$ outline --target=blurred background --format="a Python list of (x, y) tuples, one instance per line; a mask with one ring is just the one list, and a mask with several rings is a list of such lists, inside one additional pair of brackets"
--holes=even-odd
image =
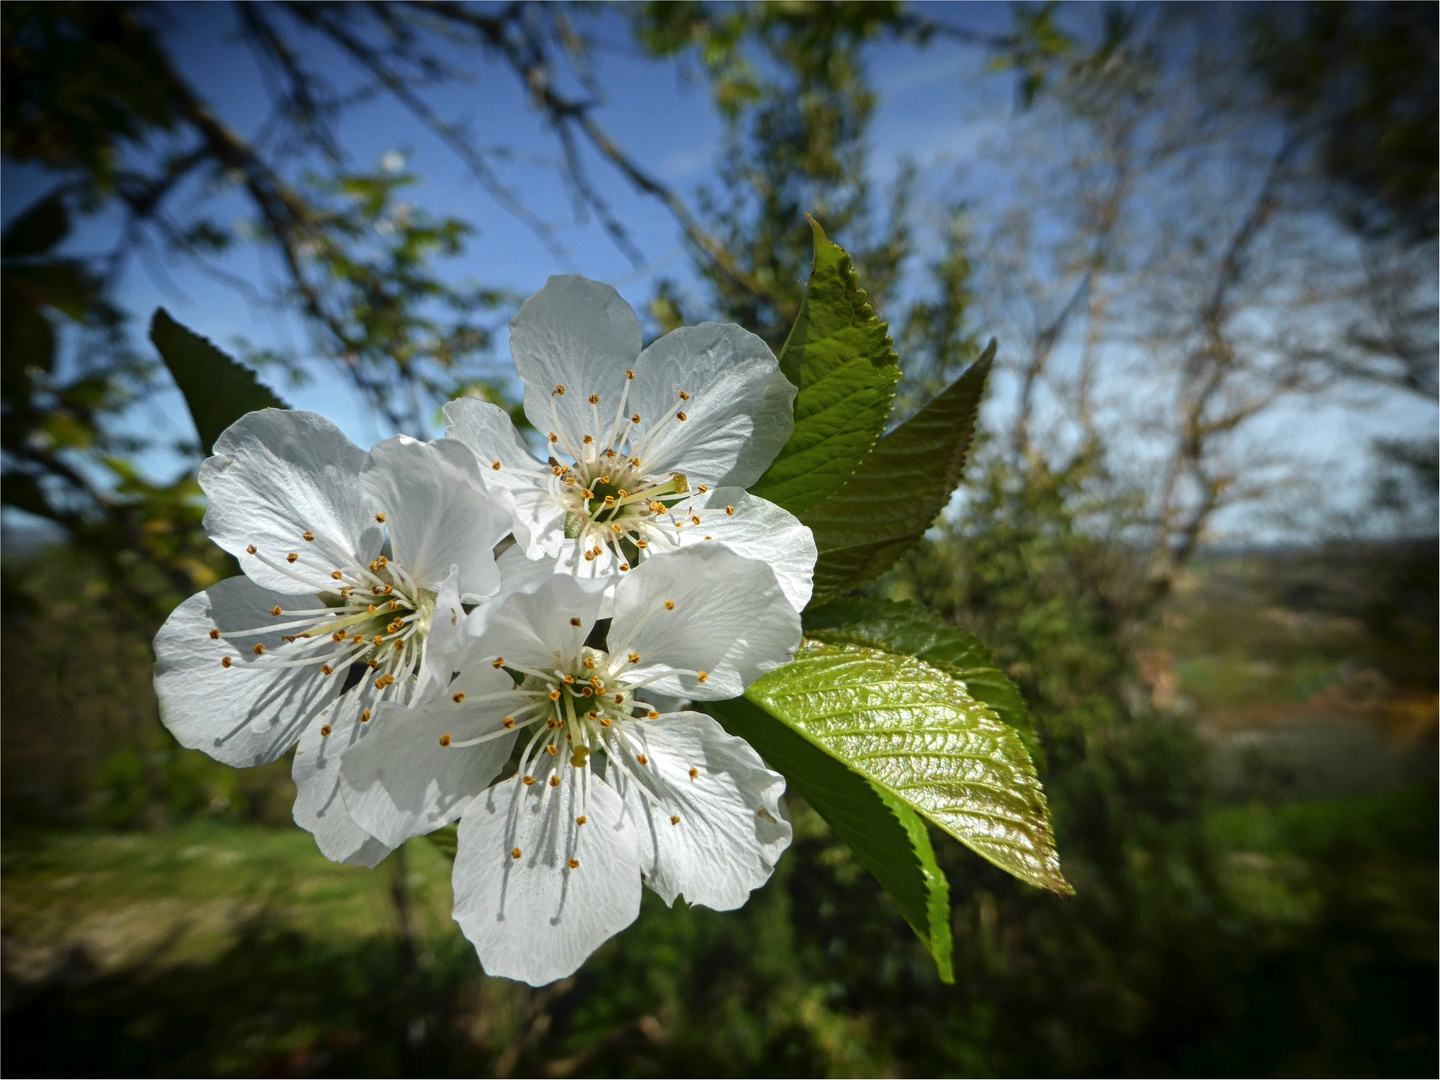
[[(1433, 1075), (1437, 1064), (1436, 5), (1416, 3), (1208, 6), (772, 4), (36, 4), (0, 6), (3, 35), (3, 866), (3, 1070), (12, 1075)], [(1070, 901), (1021, 885), (937, 833), (953, 892), (957, 984), (945, 986), (891, 902), (812, 811), (791, 796), (797, 839), (770, 883), (734, 914), (646, 901), (641, 917), (570, 979), (540, 990), (486, 977), (450, 919), (449, 862), (420, 839), (371, 872), (328, 864), (290, 820), (289, 761), (240, 772), (178, 747), (157, 721), (149, 641), (173, 605), (236, 568), (203, 538), (194, 428), (145, 333), (157, 305), (246, 361), (285, 401), (329, 415), (363, 446), (397, 432), (438, 435), (440, 404), (459, 393), (515, 405), (507, 318), (552, 273), (578, 272), (613, 283), (640, 312), (648, 338), (705, 318), (739, 322), (779, 348), (809, 276), (808, 211), (851, 253), (905, 365), (897, 422), (957, 375), (992, 334), (1000, 354), (965, 483), (941, 521), (877, 591), (925, 603), (988, 641), (1033, 708)]]

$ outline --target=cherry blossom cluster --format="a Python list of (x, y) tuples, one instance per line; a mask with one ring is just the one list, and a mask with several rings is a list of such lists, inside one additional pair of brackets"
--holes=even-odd
[(521, 307), (511, 325), (511, 349), (524, 391), (528, 438), (497, 405), (465, 397), (445, 407), (446, 437), (426, 443), (400, 435), (364, 451), (315, 413), (270, 410), (246, 415), (225, 431), (200, 469), (207, 533), (244, 571), (184, 601), (156, 635), (156, 685), (163, 721), (181, 743), (237, 767), (263, 764), (294, 750), (295, 816), (329, 859), (372, 867), (405, 841), (458, 821), (453, 914), (489, 973), (540, 985), (573, 973), (598, 946), (637, 918), (643, 882), (664, 897), (729, 911), (766, 881), (792, 836), (781, 798), (786, 783), (749, 746), (689, 703), (730, 698), (795, 654), (817, 553), (811, 532), (790, 513), (747, 492), (792, 434), (795, 391), (764, 342), (735, 325), (707, 324), (675, 330), (643, 349), (637, 316), (612, 287), (572, 275), (555, 278)]

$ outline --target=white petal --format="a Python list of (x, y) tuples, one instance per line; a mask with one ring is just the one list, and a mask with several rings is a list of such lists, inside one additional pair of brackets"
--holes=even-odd
[(515, 591), (508, 591), (472, 612), (469, 628), (475, 639), (470, 655), (478, 659), (500, 656), (509, 664), (548, 670), (562, 664), (568, 670), (598, 616), (604, 590), (604, 582), (582, 581), (566, 575), (551, 573), (542, 580), (531, 581)]
[[(524, 302), (510, 324), (510, 346), (518, 373), (525, 384), (525, 409), (527, 417), (542, 433), (556, 431), (577, 440), (586, 433), (599, 437), (610, 430), (626, 383), (626, 369), (633, 369), (641, 346), (641, 328), (632, 308), (612, 286), (577, 276), (551, 276), (544, 288)], [(596, 393), (601, 403), (593, 409), (587, 398)], [(555, 393), (557, 386), (564, 386), (564, 394)]]
[[(473, 700), (513, 689), (509, 675), (488, 666), (472, 670), (413, 706), (385, 705), (378, 710), (364, 739), (344, 752), (340, 769), (342, 788), (350, 816), (364, 829), (392, 848), (409, 838), (428, 833), (458, 818), (468, 803), (494, 779), (510, 755), (517, 734), (500, 726), (505, 712), (501, 703), (491, 702), (468, 706), (453, 699), (458, 692)], [(502, 736), (469, 748), (440, 744), (441, 736), (449, 736), (451, 743), (501, 731)]]
[[(578, 771), (562, 759), (547, 759), (536, 773), (537, 783), (528, 787), (517, 777), (495, 786), (471, 802), (460, 822), (453, 878), (454, 917), (476, 949), (485, 972), (539, 986), (572, 974), (600, 944), (630, 924), (638, 914), (641, 890), (635, 835), (618, 796), (587, 769)], [(563, 783), (553, 788), (546, 782), (551, 770), (559, 770)], [(581, 782), (588, 782), (588, 797), (581, 801)], [(583, 826), (575, 822), (583, 814), (587, 820)]]
[[(637, 376), (629, 397), (634, 411), (642, 415), (641, 439), (655, 421), (684, 412), (686, 421), (672, 421), (641, 456), (647, 471), (656, 476), (674, 471), (685, 473), (691, 483), (746, 487), (760, 477), (794, 430), (793, 403), (798, 390), (781, 373), (776, 359), (762, 339), (733, 324), (707, 323), (676, 329), (650, 345), (633, 365)], [(680, 390), (689, 394), (689, 401), (679, 398)]]
[(492, 403), (462, 397), (444, 406), (447, 436), (465, 444), (474, 454), (491, 489), (503, 492), (508, 501), (516, 536), (531, 558), (553, 557), (563, 536), (565, 510), (550, 492), (550, 469), (535, 459), (523, 442), (506, 412)]
[[(305, 723), (333, 700), (340, 689), (335, 677), (325, 677), (317, 664), (282, 668), (273, 665), (276, 655), (286, 653), (278, 633), (239, 634), (277, 623), (272, 607), (294, 610), (316, 607), (317, 597), (272, 592), (243, 577), (233, 577), (187, 599), (169, 617), (156, 636), (154, 684), (163, 722), (183, 746), (201, 750), (224, 763), (245, 767), (276, 760), (295, 744)], [(252, 648), (260, 642), (272, 650), (266, 657), (256, 657)], [(218, 628), (222, 635), (217, 641), (209, 635)], [(222, 666), (223, 658), (230, 658), (231, 667)]]
[[(812, 532), (792, 514), (775, 504), (736, 488), (720, 488), (700, 497), (695, 506), (705, 511), (701, 525), (675, 531), (676, 546), (682, 548), (707, 542), (722, 543), (740, 555), (767, 563), (772, 568), (787, 599), (797, 612), (803, 611), (812, 596), (814, 567), (819, 553)], [(658, 545), (651, 545), (652, 556), (662, 554)], [(725, 513), (727, 507), (733, 507), (734, 515)]]
[(454, 567), (441, 585), (436, 596), (436, 606), (431, 616), (429, 631), (425, 639), (421, 668), (414, 694), (419, 696), (447, 686), (455, 672), (463, 666), (471, 644), (466, 624), (469, 617), (465, 611), (458, 590), (459, 567)]
[[(681, 893), (691, 903), (727, 911), (745, 904), (750, 892), (767, 881), (777, 861), (792, 839), (792, 829), (781, 808), (785, 779), (767, 767), (747, 742), (725, 732), (710, 716), (692, 712), (664, 715), (659, 721), (625, 724), (628, 769), (656, 798), (647, 797), (633, 781), (613, 777), (637, 830), (644, 881), (670, 904)], [(648, 757), (644, 767), (633, 759), (636, 746)]]
[[(250, 545), (274, 562), (283, 562), (287, 554), (307, 548), (301, 535), (308, 530), (336, 544), (362, 563), (368, 563), (380, 551), (381, 533), (364, 508), (358, 478), (367, 456), (328, 421), (313, 413), (282, 410), (264, 410), (247, 414), (226, 429), (216, 441), (213, 455), (200, 466), (199, 481), (209, 500), (203, 525), (211, 539), (238, 559), (245, 573), (262, 586), (293, 594), (304, 587), (293, 577), (269, 567), (247, 553)], [(324, 574), (309, 573), (321, 585)]]
[(292, 818), (300, 826), (313, 834), (322, 853), (333, 861), (371, 867), (382, 861), (392, 848), (370, 834), (353, 820), (344, 802), (340, 788), (340, 767), (342, 755), (368, 733), (368, 724), (358, 721), (359, 705), (358, 696), (351, 692), (325, 711), (306, 728), (297, 747), (292, 766), (292, 778), (298, 788)]
[[(615, 591), (614, 618), (607, 637), (611, 654), (637, 652), (641, 659), (625, 675), (628, 682), (658, 676), (653, 684), (660, 693), (705, 700), (738, 696), (758, 676), (789, 661), (801, 640), (801, 619), (784, 595), (769, 565), (743, 557), (718, 544), (703, 544), (648, 559), (622, 579)], [(672, 667), (706, 672), (704, 682), (695, 674), (666, 674)]]
[(390, 535), (393, 559), (424, 588), (436, 590), (452, 566), (459, 566), (459, 592), (464, 598), (491, 596), (500, 586), (492, 552), (495, 545), (511, 528), (501, 505), (486, 492), (474, 455), (459, 442), (447, 439), (427, 444), (401, 435), (374, 446), (362, 472), (368, 513), (383, 516)]

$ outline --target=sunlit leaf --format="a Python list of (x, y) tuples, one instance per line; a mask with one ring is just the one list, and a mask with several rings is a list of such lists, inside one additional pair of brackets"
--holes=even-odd
[(876, 317), (860, 287), (847, 253), (827, 239), (821, 227), (812, 220), (815, 248), (813, 271), (802, 306), (779, 357), (782, 372), (799, 388), (795, 404), (795, 430), (775, 460), (750, 490), (796, 514), (820, 502), (841, 487), (873, 447), (888, 418), (900, 371), (886, 324)]
[(932, 610), (912, 601), (903, 603), (860, 597), (843, 597), (804, 611), (804, 626), (807, 637), (833, 644), (855, 644), (916, 657), (963, 683), (970, 696), (989, 706), (1000, 720), (1019, 732), (1033, 758), (1038, 757), (1039, 745), (1030, 713), (1017, 685), (996, 666), (989, 648), (970, 632), (948, 623)]
[(875, 444), (874, 450), (835, 493), (798, 516), (813, 530), (820, 555), (815, 569), (815, 604), (882, 574), (918, 541), (946, 505), (960, 479), (996, 346), (993, 339), (984, 352), (954, 383), (903, 424)]
[(924, 821), (908, 806), (885, 788), (873, 783), (758, 706), (741, 698), (708, 704), (709, 711), (732, 733), (748, 741), (774, 769), (784, 774), (791, 789), (803, 797), (853, 851), (858, 861), (877, 879), (932, 954), (943, 982), (952, 982), (949, 884), (937, 863)]
[(855, 645), (837, 645), (808, 641), (794, 661), (756, 681), (744, 696), (824, 751), (892, 795), (996, 865), (1027, 882), (1067, 895), (1073, 891), (1062, 875), (1051, 832), (1045, 798), (1032, 761), (1019, 734), (948, 674), (915, 658)]

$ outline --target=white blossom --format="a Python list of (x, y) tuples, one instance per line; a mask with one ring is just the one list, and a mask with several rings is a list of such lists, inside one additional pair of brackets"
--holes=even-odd
[(339, 752), (361, 742), (382, 703), (408, 701), (417, 691), (417, 671), (427, 650), (443, 650), (461, 638), (464, 606), (496, 593), (500, 583), (492, 548), (511, 527), (501, 508), (488, 496), (472, 453), (450, 439), (428, 444), (399, 436), (364, 452), (321, 416), (303, 412), (268, 410), (247, 414), (221, 434), (198, 476), (209, 502), (204, 524), (210, 538), (237, 558), (244, 573), (190, 597), (173, 612), (157, 635), (155, 685), (163, 721), (181, 743), (237, 767), (268, 763), (298, 744), (292, 772), (298, 789), (294, 816), (331, 859), (374, 866), (393, 847), (355, 824), (338, 792)]
[(710, 323), (674, 330), (642, 351), (640, 324), (631, 308), (611, 286), (576, 276), (557, 276), (523, 304), (511, 324), (511, 351), (525, 387), (525, 415), (549, 443), (550, 460), (541, 463), (531, 454), (504, 410), (468, 397), (446, 405), (447, 435), (469, 445), (494, 484), (512, 499), (516, 536), (529, 558), (556, 560), (560, 571), (584, 577), (614, 577), (648, 557), (712, 539), (771, 565), (792, 607), (801, 611), (810, 598), (816, 549), (811, 531), (784, 509), (744, 491), (765, 471), (792, 433), (795, 387), (785, 379), (763, 340), (735, 325)]
[[(466, 641), (443, 659), (459, 673), (451, 683), (434, 676), (411, 706), (383, 708), (370, 737), (347, 750), (340, 765), (349, 813), (369, 832), (391, 846), (460, 816), (454, 878), (455, 916), (488, 972), (540, 985), (571, 974), (599, 945), (637, 917), (642, 879), (670, 903), (678, 896), (722, 911), (740, 906), (769, 876), (792, 835), (779, 801), (786, 783), (748, 746), (701, 712), (660, 713), (645, 697), (650, 691), (697, 700), (732, 698), (759, 675), (790, 660), (800, 640), (800, 621), (770, 566), (717, 545), (705, 545), (644, 562), (617, 583), (604, 649), (585, 645), (601, 611), (606, 582), (547, 572), (522, 578), (465, 620)], [(487, 788), (519, 741), (514, 773)]]

